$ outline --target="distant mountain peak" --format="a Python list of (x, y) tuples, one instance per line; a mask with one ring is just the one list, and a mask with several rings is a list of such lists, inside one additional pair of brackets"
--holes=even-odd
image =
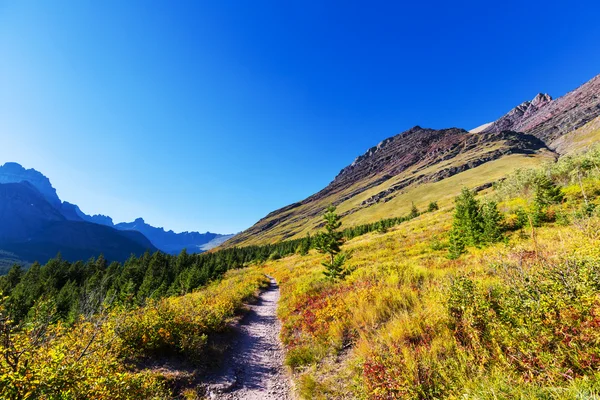
[[(526, 101), (514, 108), (504, 117), (506, 122), (518, 123), (520, 118), (526, 118), (545, 106), (552, 102), (552, 97), (548, 94), (543, 93), (539, 93), (530, 101)], [(508, 127), (502, 127), (507, 129)], [(511, 129), (513, 126), (510, 126)]]
[(5, 164), (0, 167), (2, 167), (6, 168), (9, 170), (16, 170), (14, 171), (20, 170), (24, 170), (24, 169), (21, 164), (14, 162), (6, 162)]
[(26, 169), (21, 164), (14, 162), (6, 162), (4, 165), (0, 166), (0, 183), (13, 183), (28, 182), (36, 188), (46, 199), (49, 203), (58, 208), (60, 207), (61, 201), (58, 196), (55, 189), (51, 184), (49, 179), (41, 173), (34, 169)]
[(171, 230), (167, 230), (161, 227), (154, 227), (146, 223), (144, 219), (140, 217), (129, 223), (114, 223), (111, 217), (99, 214), (93, 215), (86, 215), (77, 205), (61, 201), (49, 179), (41, 173), (34, 169), (26, 169), (17, 162), (7, 162), (0, 167), (0, 184), (19, 184), (24, 188), (29, 188), (50, 205), (68, 221), (85, 222), (106, 226), (121, 231), (134, 231), (144, 234), (158, 249), (171, 253), (179, 253), (184, 247), (191, 251), (204, 251), (231, 237), (233, 235), (224, 235), (207, 232), (203, 234), (198, 232), (188, 232), (176, 233)]

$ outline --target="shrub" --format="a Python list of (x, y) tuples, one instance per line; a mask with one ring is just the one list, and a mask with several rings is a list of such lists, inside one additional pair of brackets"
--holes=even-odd
[(289, 350), (286, 355), (285, 364), (294, 370), (307, 366), (313, 363), (316, 359), (314, 351), (308, 346), (299, 346)]
[(432, 212), (438, 210), (439, 208), (438, 203), (435, 201), (433, 201), (429, 203), (428, 208), (428, 212)]
[(169, 397), (169, 392), (166, 388), (161, 377), (149, 372), (133, 372), (122, 363), (119, 354), (119, 342), (115, 337), (116, 321), (104, 315), (98, 315), (88, 320), (80, 319), (70, 326), (59, 323), (51, 325), (44, 323), (31, 324), (20, 328), (12, 325), (0, 309), (0, 330), (2, 337), (0, 344), (0, 399), (120, 399), (165, 398)]
[(268, 279), (261, 273), (251, 270), (228, 272), (223, 280), (197, 292), (183, 296), (163, 299), (159, 301), (153, 301), (144, 306), (125, 313), (118, 334), (123, 343), (121, 351), (123, 356), (133, 358), (146, 358), (154, 356), (182, 355), (193, 361), (201, 361), (205, 353), (208, 336), (224, 330), (228, 323), (241, 309), (243, 303), (255, 295), (258, 289), (268, 284)]

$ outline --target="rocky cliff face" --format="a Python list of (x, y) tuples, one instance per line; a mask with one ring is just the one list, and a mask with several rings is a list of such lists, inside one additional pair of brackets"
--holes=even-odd
[(555, 148), (554, 141), (567, 133), (577, 129), (600, 115), (600, 74), (578, 88), (553, 101), (549, 95), (538, 94), (532, 101), (523, 103), (482, 131), (483, 132), (498, 132), (504, 130), (512, 130), (532, 134), (547, 143), (550, 148)]

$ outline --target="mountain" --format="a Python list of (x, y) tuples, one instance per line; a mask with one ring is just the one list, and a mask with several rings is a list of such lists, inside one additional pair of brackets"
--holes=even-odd
[(552, 149), (557, 149), (557, 141), (566, 134), (574, 131), (600, 116), (600, 74), (578, 88), (553, 101), (549, 95), (539, 94), (531, 101), (526, 102), (518, 106), (486, 128), (481, 132), (497, 132), (508, 129), (531, 134), (541, 139)]
[(33, 169), (25, 169), (20, 164), (12, 162), (8, 162), (1, 166), (0, 167), (0, 184), (5, 183), (16, 183), (24, 181), (28, 182), (40, 192), (44, 197), (54, 208), (61, 208), (61, 201), (58, 196), (49, 179), (39, 172)]
[(147, 224), (140, 218), (130, 223), (120, 223), (115, 225), (110, 217), (103, 215), (86, 215), (77, 205), (67, 202), (62, 202), (58, 196), (49, 179), (39, 172), (33, 169), (25, 169), (20, 164), (10, 162), (0, 166), (0, 183), (17, 183), (26, 182), (39, 193), (52, 208), (52, 212), (45, 209), (50, 214), (58, 214), (66, 220), (74, 222), (84, 222), (102, 225), (124, 232), (132, 231), (141, 233), (149, 239), (153, 246), (167, 253), (176, 254), (185, 248), (190, 252), (200, 252), (208, 250), (218, 245), (233, 236), (211, 233), (188, 232), (178, 233), (171, 231), (166, 231), (162, 228), (157, 228)]
[(60, 252), (65, 259), (72, 260), (88, 259), (103, 254), (108, 260), (123, 261), (133, 254), (140, 255), (148, 250), (153, 251), (157, 250), (141, 233), (122, 232), (112, 228), (87, 222), (70, 220), (30, 183), (24, 181), (17, 183), (4, 183), (0, 185), (0, 249), (13, 255), (15, 260), (21, 260), (27, 263), (35, 261), (45, 262)]
[(65, 217), (52, 205), (47, 200), (35, 187), (28, 182), (22, 182), (18, 183), (8, 183), (0, 184), (0, 219), (2, 222), (0, 225), (0, 242), (13, 241), (24, 241), (28, 240), (32, 234), (41, 230), (47, 223), (65, 221)]
[(208, 232), (204, 233), (194, 232), (188, 232), (176, 233), (171, 230), (166, 231), (162, 228), (154, 227), (146, 223), (141, 217), (130, 223), (120, 223), (115, 225), (115, 228), (124, 231), (137, 231), (142, 233), (153, 243), (162, 250), (168, 253), (175, 254), (179, 253), (184, 247), (189, 252), (200, 252), (208, 250), (220, 244), (217, 240), (225, 241), (234, 235), (224, 235)]
[(329, 204), (336, 205), (345, 227), (406, 214), (413, 204), (422, 210), (431, 201), (450, 202), (463, 185), (482, 190), (515, 169), (539, 164), (546, 160), (554, 159), (564, 152), (575, 151), (600, 138), (600, 75), (556, 100), (547, 94), (540, 93), (531, 100), (522, 103), (497, 120), (469, 131), (457, 128), (437, 130), (415, 127), (381, 142), (357, 158), (340, 172), (328, 186), (310, 197), (272, 212), (251, 227), (225, 243), (223, 247), (269, 243), (290, 238), (298, 238), (321, 227), (321, 214)]

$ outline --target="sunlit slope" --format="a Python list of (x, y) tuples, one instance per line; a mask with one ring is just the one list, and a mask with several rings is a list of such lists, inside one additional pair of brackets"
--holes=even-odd
[(600, 117), (597, 117), (576, 130), (569, 133), (563, 136), (551, 143), (550, 147), (555, 149), (559, 154), (565, 154), (576, 153), (587, 149), (595, 143), (600, 142)]
[[(281, 338), (286, 350), (286, 364), (291, 368), (297, 394), (300, 399), (554, 399), (597, 399), (599, 386), (600, 309), (600, 172), (594, 168), (600, 158), (600, 148), (590, 157), (570, 157), (536, 170), (525, 170), (507, 177), (504, 183), (476, 197), (482, 205), (492, 200), (498, 203), (504, 233), (501, 240), (471, 247), (456, 259), (451, 258), (451, 228), (456, 220), (452, 203), (404, 222), (384, 232), (372, 232), (348, 240), (341, 248), (351, 254), (345, 265), (351, 273), (344, 279), (334, 281), (324, 277), (323, 255), (314, 250), (305, 255), (298, 254), (264, 263), (263, 270), (277, 280), (281, 289), (278, 316), (282, 323)], [(559, 190), (561, 200), (540, 209), (539, 193), (549, 187)], [(541, 177), (552, 177), (551, 185)]]
[[(413, 203), (422, 210), (431, 201), (438, 201), (442, 205), (456, 195), (464, 185), (473, 188), (481, 187), (494, 182), (517, 168), (533, 166), (554, 158), (555, 154), (544, 147), (543, 143), (528, 135), (509, 133), (487, 135), (473, 134), (458, 129), (450, 133), (430, 130), (424, 134), (433, 136), (433, 143), (423, 143), (427, 138), (414, 142), (415, 147), (427, 147), (421, 156), (413, 162), (398, 159), (415, 149), (409, 144), (414, 138), (410, 131), (390, 139), (408, 141), (409, 145), (394, 153), (384, 154), (380, 165), (377, 159), (365, 168), (375, 169), (369, 174), (357, 173), (355, 179), (348, 179), (347, 183), (336, 184), (345, 170), (325, 189), (303, 201), (273, 212), (252, 227), (227, 242), (224, 246), (262, 244), (301, 237), (320, 228), (322, 211), (330, 204), (336, 205), (345, 225), (350, 226), (398, 216), (405, 215)], [(377, 150), (371, 154), (372, 148), (354, 164), (360, 167), (362, 157), (377, 158)]]
[(457, 128), (437, 130), (416, 127), (385, 140), (370, 149), (341, 171), (326, 188), (302, 201), (272, 212), (253, 226), (225, 243), (224, 247), (275, 242), (281, 240), (300, 237), (319, 228), (321, 213), (328, 204), (336, 205), (347, 226), (405, 214), (413, 201), (421, 209), (431, 200), (443, 202), (452, 197), (464, 186), (474, 188), (483, 187), (501, 178), (517, 168), (533, 166), (551, 158), (584, 150), (600, 139), (600, 74), (572, 91), (556, 99), (546, 94), (538, 94), (533, 100), (522, 103), (497, 120), (468, 132)]

